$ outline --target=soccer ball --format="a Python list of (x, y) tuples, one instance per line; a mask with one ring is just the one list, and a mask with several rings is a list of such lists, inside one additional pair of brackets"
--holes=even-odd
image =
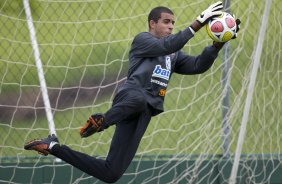
[(208, 34), (210, 38), (217, 42), (226, 42), (230, 40), (236, 33), (236, 22), (234, 17), (232, 17), (229, 13), (223, 12), (222, 15), (212, 18), (206, 25), (206, 29)]

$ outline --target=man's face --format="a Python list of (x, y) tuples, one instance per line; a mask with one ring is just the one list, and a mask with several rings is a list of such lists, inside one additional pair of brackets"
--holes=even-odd
[(150, 33), (159, 38), (168, 36), (168, 35), (172, 34), (172, 33), (174, 26), (175, 21), (174, 20), (174, 15), (167, 13), (161, 13), (161, 15), (160, 19), (156, 22), (155, 23), (152, 19), (150, 22)]

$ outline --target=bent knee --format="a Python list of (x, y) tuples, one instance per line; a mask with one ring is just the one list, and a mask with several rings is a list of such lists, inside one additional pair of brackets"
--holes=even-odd
[(121, 177), (123, 174), (123, 173), (111, 171), (109, 171), (107, 176), (107, 180), (106, 178), (105, 182), (110, 183), (114, 183), (118, 181)]

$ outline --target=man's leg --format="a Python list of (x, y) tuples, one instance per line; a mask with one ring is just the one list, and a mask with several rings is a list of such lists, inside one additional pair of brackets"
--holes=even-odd
[(120, 122), (126, 119), (137, 116), (138, 114), (143, 112), (147, 107), (148, 104), (144, 95), (141, 91), (133, 88), (130, 89), (122, 90), (115, 96), (112, 107), (104, 114), (98, 113), (91, 115), (84, 126), (80, 129), (80, 133), (81, 137), (88, 137), (97, 132), (98, 132), (102, 131), (110, 126)]
[(75, 151), (66, 146), (62, 145), (63, 146), (55, 145), (53, 148), (51, 154), (63, 160), (77, 168), (103, 181), (108, 182), (114, 182), (118, 180), (123, 174), (126, 170), (131, 162), (136, 152), (140, 142), (146, 130), (151, 118), (151, 110), (148, 108), (142, 113), (134, 118), (131, 118), (117, 124), (108, 155), (106, 160), (101, 160), (83, 153)]
[(110, 108), (105, 114), (104, 113), (106, 126), (110, 126), (118, 123), (126, 119), (137, 116), (137, 115), (145, 110), (148, 106), (146, 99), (143, 93), (139, 90), (132, 88), (133, 89), (128, 89), (120, 91), (114, 98), (112, 108)]
[(146, 130), (151, 119), (151, 109), (148, 108), (144, 113), (140, 114), (137, 118), (133, 119), (130, 119), (116, 124), (116, 128), (115, 133), (113, 137), (110, 149), (107, 157), (106, 160), (109, 163), (111, 163), (111, 167), (112, 171), (116, 172), (115, 174), (118, 176), (122, 176), (122, 175), (128, 167), (134, 157), (139, 146), (141, 140)]
[[(142, 137), (148, 125), (152, 115), (150, 106), (147, 104), (142, 92), (135, 90), (120, 91), (114, 100), (112, 108), (105, 114), (106, 122), (110, 122), (109, 125), (116, 124), (116, 128), (108, 155), (105, 161), (77, 151), (75, 151), (64, 145), (60, 146), (59, 144), (54, 145), (52, 149), (48, 150), (51, 154), (61, 159), (83, 171), (105, 182), (113, 182), (120, 178), (131, 162), (136, 152)], [(37, 145), (38, 148), (43, 145)], [(42, 149), (48, 149), (47, 147)]]

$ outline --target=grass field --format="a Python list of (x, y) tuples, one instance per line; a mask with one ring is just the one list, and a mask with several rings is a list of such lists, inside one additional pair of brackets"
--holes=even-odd
[[(126, 76), (129, 48), (134, 35), (141, 31), (147, 31), (147, 25), (146, 18), (149, 10), (158, 5), (170, 6), (176, 15), (176, 32), (188, 26), (203, 9), (207, 7), (207, 3), (199, 3), (192, 1), (133, 1), (101, 1), (85, 3), (59, 3), (44, 1), (31, 1), (31, 7), (42, 61), (51, 101), (58, 135), (62, 143), (67, 144), (75, 149), (96, 155), (106, 155), (114, 127), (98, 135), (94, 135), (94, 139), (81, 140), (78, 133), (79, 128), (90, 114), (97, 111), (104, 112), (111, 106), (111, 102), (117, 82)], [(21, 1), (0, 1), (0, 22), (1, 26), (0, 49), (0, 110), (4, 113), (0, 114), (0, 143), (1, 147), (0, 156), (34, 155), (22, 149), (24, 142), (35, 137), (45, 137), (48, 133), (48, 127), (39, 90), (39, 83), (24, 12)], [(222, 52), (213, 67), (205, 74), (194, 76), (185, 76), (173, 75), (166, 100), (165, 105), (166, 112), (153, 118), (149, 128), (144, 137), (139, 149), (138, 154), (158, 155), (163, 154), (222, 154), (221, 111), (222, 87), (220, 82), (222, 73)], [(282, 1), (275, 0), (272, 6), (259, 71), (243, 152), (248, 153), (279, 153), (282, 147), (281, 104), (282, 69), (281, 62), (281, 13)], [(236, 0), (232, 6), (232, 10), (242, 21), (240, 35), (237, 40), (230, 42), (230, 99), (231, 153), (235, 151), (243, 110), (246, 93), (246, 87), (260, 27), (261, 16), (264, 6), (264, 2), (255, 0)], [(195, 55), (200, 53), (203, 47), (212, 43), (203, 29), (184, 48), (187, 54)]]

